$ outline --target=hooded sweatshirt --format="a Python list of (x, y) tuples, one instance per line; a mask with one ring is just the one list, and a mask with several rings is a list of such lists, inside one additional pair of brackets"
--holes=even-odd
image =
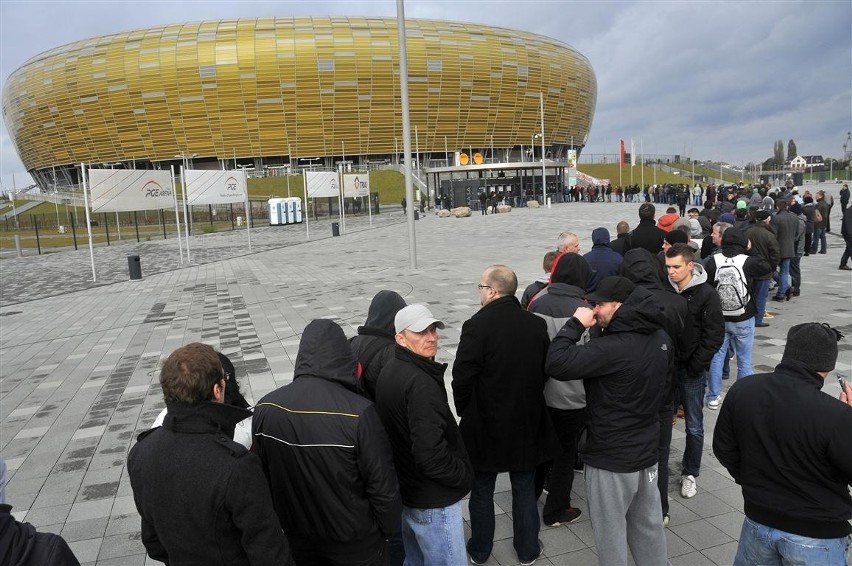
[(724, 319), (720, 299), (714, 288), (707, 283), (707, 275), (702, 265), (695, 261), (691, 279), (681, 291), (675, 283), (670, 283), (673, 291), (686, 299), (690, 317), (687, 322), (685, 333), (690, 337), (683, 350), (679, 352), (679, 368), (684, 369), (689, 377), (697, 377), (707, 370), (713, 357), (722, 344), (724, 337)]
[(587, 286), (588, 293), (594, 292), (601, 280), (606, 277), (618, 274), (623, 258), (619, 253), (611, 249), (610, 244), (610, 235), (606, 228), (600, 227), (593, 230), (592, 235), (593, 249), (583, 256), (586, 260), (593, 271), (592, 277)]
[(274, 506), (283, 529), (291, 539), (374, 545), (400, 529), (401, 501), (389, 441), (374, 405), (356, 392), (356, 363), (341, 327), (331, 320), (317, 319), (308, 324), (303, 333), (296, 360), (293, 382), (269, 393), (256, 405), (253, 422), (254, 441), (253, 450), (260, 456), (266, 476), (269, 480)]
[[(589, 305), (584, 301), (585, 289), (593, 271), (584, 257), (573, 253), (560, 255), (554, 262), (551, 272), (551, 284), (539, 293), (530, 304), (529, 310), (545, 320), (551, 340), (571, 317), (578, 307)], [(549, 378), (545, 384), (544, 394), (547, 406), (565, 410), (576, 410), (585, 407), (585, 390), (581, 381), (559, 381)], [(584, 341), (588, 339), (588, 333), (584, 333)]]
[(358, 328), (358, 335), (350, 340), (351, 351), (358, 363), (359, 389), (369, 400), (375, 400), (375, 388), (379, 373), (390, 354), (389, 350), (395, 343), (394, 319), (397, 312), (406, 306), (406, 302), (398, 293), (388, 290), (382, 290), (375, 295), (369, 307), (367, 318), (364, 325)]

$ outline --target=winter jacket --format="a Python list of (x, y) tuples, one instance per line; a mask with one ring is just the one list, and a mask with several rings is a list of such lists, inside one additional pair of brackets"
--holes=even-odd
[(376, 387), (376, 405), (391, 443), (403, 505), (415, 508), (439, 508), (448, 506), (461, 500), (470, 490), (473, 478), (473, 469), (454, 416), (449, 407), (443, 377), (447, 365), (418, 355), (396, 344), (390, 358), (382, 370)]
[(763, 276), (755, 277), (755, 279), (769, 279), (774, 271), (780, 263), (780, 247), (776, 236), (771, 226), (762, 221), (757, 221), (752, 223), (746, 232), (746, 235), (752, 245), (750, 252), (751, 255), (757, 255), (765, 259), (768, 263), (772, 271)]
[(788, 210), (782, 210), (772, 217), (771, 221), (776, 233), (776, 237), (778, 241), (780, 250), (780, 257), (783, 259), (789, 259), (796, 256), (795, 245), (796, 240), (800, 237), (799, 226), (799, 222), (796, 216)]
[[(768, 261), (758, 255), (750, 255), (745, 261), (743, 268), (749, 293), (749, 300), (745, 307), (744, 314), (736, 316), (725, 316), (725, 322), (738, 322), (750, 319), (756, 315), (756, 310), (754, 298), (754, 279), (765, 278), (772, 274), (772, 269)], [(748, 238), (738, 230), (729, 229), (724, 232), (722, 239), (721, 255), (727, 258), (732, 258), (739, 255), (747, 255)], [(718, 267), (716, 263), (716, 255), (714, 254), (707, 259), (705, 266), (708, 281), (716, 287), (715, 274)]]
[(7, 566), (79, 566), (79, 562), (64, 539), (56, 534), (45, 532), (37, 532), (35, 527), (29, 523), (18, 522), (11, 514), (12, 506), (0, 503), (0, 564)]
[(678, 293), (686, 299), (690, 318), (686, 325), (686, 332), (690, 338), (685, 350), (679, 353), (679, 368), (684, 369), (689, 377), (697, 377), (708, 369), (714, 355), (723, 343), (725, 329), (720, 298), (714, 288), (709, 284), (707, 275), (702, 265), (695, 262), (691, 280), (681, 291), (676, 284), (670, 282), (674, 293)]
[(824, 229), (826, 228), (830, 212), (829, 206), (825, 199), (821, 199), (816, 201), (815, 206), (816, 211), (820, 211), (819, 212), (822, 218), (821, 222), (814, 221), (814, 227), (818, 229)]
[(452, 386), (456, 411), (461, 418), (459, 427), (474, 470), (486, 472), (531, 471), (540, 463), (551, 460), (559, 451), (558, 441), (546, 408), (543, 391), (546, 379), (544, 363), (550, 341), (545, 324), (541, 319), (523, 310), (514, 296), (503, 296), (485, 305), (463, 324), (453, 368)]
[[(577, 254), (564, 254), (555, 260), (551, 274), (552, 283), (536, 296), (529, 310), (546, 321), (549, 339), (552, 339), (572, 316), (576, 309), (581, 306), (589, 306), (584, 299), (585, 291), (592, 274), (591, 268), (584, 258)], [(584, 408), (586, 404), (585, 391), (582, 381), (564, 381), (548, 379), (545, 385), (544, 393), (547, 406), (564, 410), (576, 410)], [(585, 333), (583, 343), (589, 337)]]
[(805, 234), (812, 234), (814, 229), (815, 219), (815, 214), (816, 208), (814, 203), (807, 203), (802, 205), (801, 209), (801, 213), (805, 216), (806, 224)]
[(521, 307), (526, 310), (532, 298), (540, 291), (548, 285), (549, 279), (549, 274), (546, 274), (527, 286), (524, 291), (520, 303)]
[(797, 360), (784, 358), (772, 373), (757, 374), (733, 384), (727, 393), (714, 430), (713, 453), (742, 488), (745, 516), (766, 526), (807, 537), (822, 538), (839, 538), (852, 534), (852, 499), (848, 487), (852, 481), (852, 408), (820, 390), (826, 380)]
[(362, 541), (366, 545), (377, 544), (399, 530), (401, 507), (397, 481), (389, 442), (373, 403), (358, 394), (356, 387), (356, 365), (341, 327), (328, 319), (317, 319), (308, 324), (303, 332), (295, 365), (293, 382), (266, 394), (255, 407), (253, 423), (253, 450), (259, 456), (270, 486), (273, 504), (284, 531), (293, 540), (348, 542)]
[(130, 451), (127, 466), (137, 510), (141, 516), (141, 539), (150, 557), (172, 566), (201, 564), (222, 566), (272, 564), (294, 564), (290, 556), (288, 543), (275, 515), (267, 483), (258, 458), (232, 439), (235, 424), (252, 415), (248, 410), (216, 402), (189, 404), (166, 401), (168, 411), (163, 426), (142, 433)]
[(667, 231), (661, 229), (656, 226), (653, 219), (642, 219), (637, 226), (630, 234), (630, 238), (631, 248), (643, 248), (654, 254), (658, 253), (661, 249)]
[(614, 251), (610, 247), (610, 237), (607, 228), (595, 228), (592, 233), (593, 248), (583, 256), (586, 260), (593, 271), (592, 277), (588, 284), (587, 291), (591, 293), (595, 290), (602, 279), (609, 276), (617, 275), (620, 269), (623, 259), (622, 255)]
[(375, 295), (369, 307), (365, 324), (357, 329), (358, 335), (350, 339), (350, 345), (353, 355), (359, 365), (359, 389), (369, 400), (375, 400), (375, 385), (382, 367), (390, 355), (390, 351), (395, 343), (394, 319), (397, 312), (406, 306), (404, 299), (396, 292), (387, 290), (382, 290)]
[(629, 233), (623, 233), (617, 235), (616, 239), (610, 242), (610, 246), (612, 250), (618, 253), (623, 256), (628, 251), (632, 248), (631, 240)]
[(636, 287), (614, 315), (600, 337), (594, 337), (583, 346), (576, 345), (585, 330), (576, 317), (569, 320), (555, 337), (549, 350), (545, 369), (552, 378), (563, 380), (583, 380), (586, 392), (587, 440), (581, 451), (583, 461), (590, 466), (618, 473), (636, 472), (654, 465), (658, 459), (659, 420), (658, 415), (665, 395), (666, 377), (673, 352), (672, 341), (664, 330), (665, 318), (652, 293), (641, 287)]

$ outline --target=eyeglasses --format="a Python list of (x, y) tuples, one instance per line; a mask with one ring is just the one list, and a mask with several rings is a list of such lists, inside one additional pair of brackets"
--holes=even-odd
[(479, 284), (477, 286), (478, 289), (489, 289), (494, 288), (491, 286)]

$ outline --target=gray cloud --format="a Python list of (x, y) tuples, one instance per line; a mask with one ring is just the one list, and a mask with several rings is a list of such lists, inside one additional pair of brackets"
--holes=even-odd
[[(598, 80), (598, 106), (585, 154), (616, 153), (619, 139), (642, 141), (645, 153), (685, 153), (700, 159), (723, 159), (737, 164), (769, 158), (774, 140), (794, 138), (801, 153), (840, 157), (847, 130), (852, 130), (852, 5), (848, 0), (719, 2), (694, 0), (650, 2), (564, 1), (491, 2), (470, 0), (407, 0), (406, 17), (469, 21), (538, 33), (568, 43), (590, 59)], [(396, 16), (396, 3), (392, 0), (336, 2), (93, 2), (4, 0), (0, 5), (0, 81), (4, 81), (13, 70), (38, 53), (83, 38), (139, 28), (204, 19), (306, 15), (363, 15)], [(0, 126), (0, 170), (4, 188), (11, 188), (10, 174), (15, 170), (20, 187), (23, 169), (4, 126)]]

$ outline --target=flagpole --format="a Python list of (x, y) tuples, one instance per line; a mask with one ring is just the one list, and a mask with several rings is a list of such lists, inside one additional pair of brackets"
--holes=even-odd
[(184, 225), (186, 241), (187, 255), (187, 263), (191, 263), (190, 245), (189, 238), (188, 205), (187, 207), (188, 185), (186, 177), (186, 170), (183, 164), (181, 166), (181, 174), (183, 194)]
[(181, 232), (179, 220), (179, 211), (176, 190), (176, 185), (174, 177), (175, 175), (174, 165), (170, 165), (172, 190), (175, 213), (175, 219), (179, 248), (180, 262), (182, 266), (184, 264)]

